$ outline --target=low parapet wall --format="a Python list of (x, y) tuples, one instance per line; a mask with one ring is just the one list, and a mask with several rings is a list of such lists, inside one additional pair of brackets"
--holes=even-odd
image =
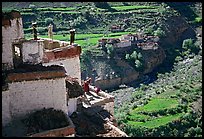
[(80, 55), (81, 53), (81, 47), (79, 46), (70, 46), (72, 47), (58, 48), (51, 50), (46, 50), (44, 53), (43, 63), (47, 63), (53, 60), (62, 59), (68, 58), (72, 58)]

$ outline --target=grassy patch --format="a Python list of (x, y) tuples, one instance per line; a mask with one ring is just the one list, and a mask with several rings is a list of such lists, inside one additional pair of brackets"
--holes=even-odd
[(158, 127), (162, 125), (164, 125), (168, 123), (174, 121), (172, 120), (176, 120), (180, 118), (184, 113), (178, 113), (178, 114), (166, 116), (164, 116), (157, 118), (154, 119), (149, 121), (143, 122), (128, 121), (127, 123), (134, 126), (141, 126), (149, 128), (153, 128)]
[(151, 117), (147, 115), (141, 114), (133, 114), (135, 115), (129, 114), (131, 115), (128, 115), (127, 119), (130, 121), (146, 121), (151, 119)]
[(194, 21), (196, 23), (202, 23), (202, 17), (196, 17)]
[(141, 6), (137, 5), (139, 6), (124, 6), (110, 7), (119, 11), (133, 10), (138, 9), (154, 9), (157, 7), (153, 6)]
[(155, 111), (162, 110), (168, 108), (173, 108), (177, 106), (178, 104), (178, 100), (174, 99), (160, 98), (152, 98), (154, 99), (150, 100), (148, 104), (141, 107), (139, 107), (133, 110), (134, 111), (136, 112), (141, 111), (147, 111), (145, 112)]

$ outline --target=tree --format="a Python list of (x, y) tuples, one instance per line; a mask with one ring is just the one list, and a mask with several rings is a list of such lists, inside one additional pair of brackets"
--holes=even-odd
[(130, 56), (131, 58), (135, 60), (136, 58), (137, 60), (137, 55), (138, 55), (136, 51), (134, 51)]
[(142, 55), (139, 51), (138, 55), (138, 59), (141, 60), (142, 60)]
[(114, 49), (112, 45), (108, 44), (106, 44), (107, 52), (110, 57), (113, 57), (114, 56), (114, 52), (113, 54), (114, 50)]
[(33, 10), (31, 11), (36, 11), (37, 9), (36, 5), (32, 4), (31, 5), (30, 3), (29, 8)]
[(139, 69), (142, 67), (142, 63), (138, 60), (135, 60), (135, 66), (138, 70)]
[(45, 21), (46, 26), (50, 25), (48, 24), (53, 24), (53, 19), (51, 18), (46, 18)]
[(110, 8), (109, 4), (106, 2), (94, 2), (94, 5), (98, 8), (106, 9)]
[(112, 12), (116, 11), (118, 11), (112, 8), (111, 7), (107, 2), (94, 2), (94, 4), (97, 8), (108, 9), (110, 11), (114, 11)]
[(130, 54), (126, 54), (125, 57), (126, 60), (130, 60)]

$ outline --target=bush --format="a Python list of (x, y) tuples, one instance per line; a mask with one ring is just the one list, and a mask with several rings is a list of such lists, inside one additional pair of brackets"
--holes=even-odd
[(150, 35), (154, 35), (154, 29), (151, 27), (149, 27), (145, 29), (144, 32), (146, 34)]
[(163, 31), (160, 27), (155, 31), (154, 32), (154, 36), (157, 36), (161, 38), (161, 37), (165, 37), (166, 36), (165, 31)]
[(187, 39), (183, 41), (182, 47), (184, 51), (187, 51), (192, 53), (196, 53), (197, 54), (198, 53), (200, 48), (199, 47), (199, 46), (194, 44), (192, 39)]
[(200, 17), (196, 17), (194, 21), (194, 23), (202, 23), (202, 18)]

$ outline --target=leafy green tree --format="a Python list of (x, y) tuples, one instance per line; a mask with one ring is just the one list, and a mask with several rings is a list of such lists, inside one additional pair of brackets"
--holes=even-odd
[(32, 4), (30, 4), (29, 7), (31, 9), (34, 11), (38, 10), (37, 9), (36, 5)]
[(138, 55), (138, 59), (141, 60), (142, 60), (143, 57), (141, 53), (139, 51)]
[(53, 24), (53, 21), (55, 21), (51, 18), (45, 18), (45, 23), (47, 27), (49, 24)]
[(137, 53), (135, 50), (130, 56), (132, 59), (137, 59), (138, 54)]
[(142, 63), (138, 60), (135, 60), (135, 66), (138, 70), (139, 69), (142, 67)]
[(126, 54), (125, 57), (126, 60), (130, 60), (130, 54)]
[(108, 9), (110, 11), (118, 11), (112, 8), (111, 7), (107, 2), (94, 2), (94, 4), (97, 8)]
[(112, 58), (114, 55), (114, 49), (112, 45), (108, 44), (106, 44), (107, 51), (108, 55)]

